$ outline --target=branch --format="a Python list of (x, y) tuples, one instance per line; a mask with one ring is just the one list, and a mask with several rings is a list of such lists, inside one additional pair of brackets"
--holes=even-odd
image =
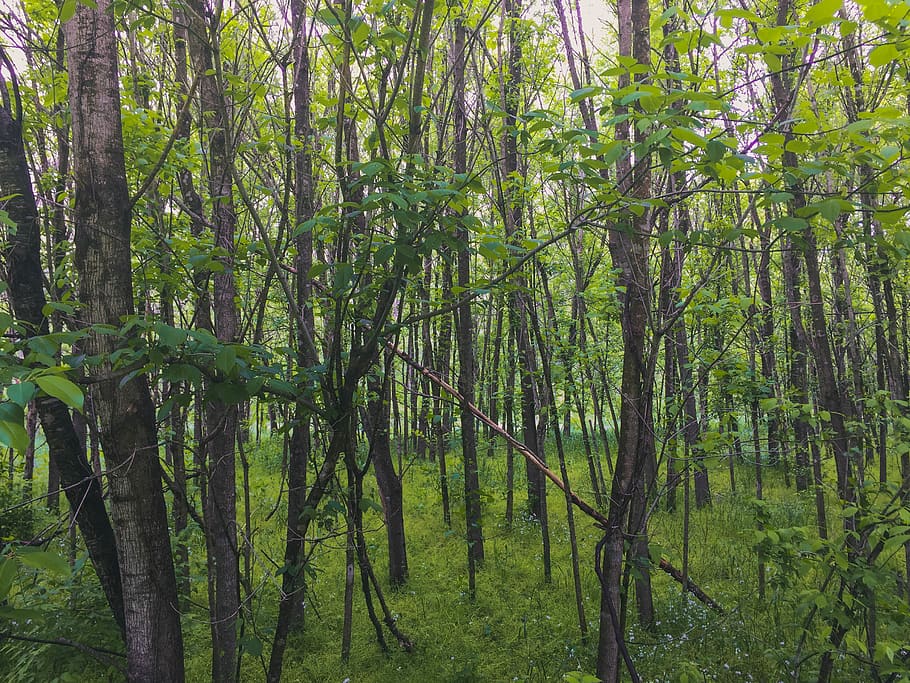
[(111, 666), (115, 668), (125, 676), (127, 672), (125, 668), (119, 664), (109, 659), (108, 657), (125, 658), (125, 654), (115, 651), (103, 648), (94, 647), (64, 638), (48, 639), (14, 634), (10, 632), (2, 631), (0, 634), (0, 639), (4, 638), (18, 641), (71, 647), (78, 650), (100, 662), (107, 666)]
[[(583, 500), (566, 485), (557, 474), (547, 467), (545, 463), (534, 453), (502, 427), (473, 404), (466, 401), (456, 389), (427, 368), (421, 365), (390, 342), (386, 342), (387, 348), (430, 381), (443, 389), (457, 400), (480, 421), (502, 437), (534, 467), (540, 471), (571, 499), (572, 503), (594, 521), (599, 528), (608, 529), (611, 523), (608, 517)], [(690, 580), (683, 581), (682, 573), (662, 557), (657, 566), (677, 581), (683, 584), (685, 589), (705, 604), (719, 612), (723, 612), (723, 608), (697, 585)]]

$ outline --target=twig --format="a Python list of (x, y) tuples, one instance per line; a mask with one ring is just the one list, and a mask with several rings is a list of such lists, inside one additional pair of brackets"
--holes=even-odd
[(164, 165), (169, 154), (179, 135), (181, 124), (188, 114), (194, 93), (199, 79), (194, 79), (178, 114), (174, 128), (157, 162), (138, 190), (130, 199), (129, 208), (132, 210), (141, 197), (148, 191), (160, 171)]

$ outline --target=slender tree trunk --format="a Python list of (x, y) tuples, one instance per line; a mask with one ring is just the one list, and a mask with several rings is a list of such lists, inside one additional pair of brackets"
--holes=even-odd
[[(773, 298), (770, 275), (770, 261), (771, 251), (769, 231), (759, 220), (755, 222), (759, 235), (761, 252), (756, 273), (756, 280), (761, 301), (759, 317), (759, 352), (761, 367), (761, 373), (768, 391), (772, 397), (776, 394), (777, 379), (777, 364), (774, 346), (774, 335)], [(767, 412), (767, 441), (769, 462), (775, 464), (781, 456), (780, 439), (779, 433), (780, 429), (777, 408)], [(805, 461), (805, 449), (800, 437), (802, 427), (797, 427), (797, 445), (795, 459), (797, 470), (797, 490), (805, 490), (800, 488), (804, 483), (799, 474), (801, 467)]]
[[(510, 435), (515, 433), (515, 413), (514, 406), (516, 365), (509, 363), (506, 374), (505, 392), (503, 402), (503, 410), (506, 429)], [(514, 513), (514, 450), (510, 441), (506, 446), (506, 499), (505, 520), (507, 527), (512, 528)], [(507, 353), (510, 358), (514, 352), (514, 331), (510, 324), (507, 339)]]
[(665, 423), (666, 433), (664, 451), (666, 462), (666, 481), (665, 502), (666, 510), (673, 513), (676, 509), (677, 491), (680, 475), (677, 468), (678, 450), (678, 416), (679, 412), (678, 397), (678, 388), (676, 364), (676, 354), (673, 338), (669, 334), (664, 337), (664, 411), (666, 416)]
[[(494, 421), (499, 421), (500, 392), (500, 371), (503, 341), (504, 308), (502, 305), (495, 305), (499, 298), (494, 295), (491, 301), (490, 309), (496, 307), (495, 322), (495, 330), (490, 328), (488, 332), (493, 338), (491, 342), (493, 347), (491, 363), (487, 373), (488, 397), (488, 410), (491, 417)], [(487, 457), (493, 457), (494, 443), (491, 437), (487, 451)], [(487, 437), (492, 436), (492, 431), (487, 428), (486, 433)]]
[[(304, 516), (307, 494), (307, 472), (311, 455), (310, 418), (302, 407), (297, 406), (288, 456), (288, 509), (281, 596), (267, 675), (268, 683), (279, 683), (282, 677), (283, 659), (289, 634), (303, 612), (305, 601), (305, 548), (308, 517)], [(294, 223), (299, 226), (312, 217), (315, 210), (312, 159), (312, 129), (310, 120), (311, 82), (308, 35), (304, 0), (294, 0), (290, 5), (292, 21), (292, 47), (294, 60), (293, 89), (294, 185)], [(297, 362), (303, 369), (315, 365), (317, 361), (312, 352), (315, 323), (310, 301), (312, 286), (308, 276), (313, 262), (312, 231), (301, 231), (296, 238), (296, 306), (288, 306), (299, 313), (300, 319), (295, 320)]]
[[(574, 509), (563, 441), (563, 436), (560, 430), (558, 413), (555, 409), (550, 411), (550, 419), (556, 445), (560, 469), (560, 474), (565, 485), (564, 489), (569, 537), (574, 591), (575, 591), (576, 610), (581, 634), (584, 640), (587, 636), (587, 622), (585, 617), (582, 588), (579, 565), (579, 556), (574, 514)], [(531, 322), (540, 354), (545, 387), (549, 395), (549, 403), (555, 407), (556, 401), (549, 359), (546, 350), (546, 346), (536, 314), (532, 313)]]
[[(467, 405), (475, 403), (475, 369), (474, 326), (470, 304), (466, 302), (459, 306), (455, 317), (459, 367), (458, 388), (463, 398), (461, 413), (461, 435), (464, 470), (464, 484), (467, 550), (469, 575), (469, 587), (472, 597), (475, 592), (475, 573), (477, 564), (482, 562), (484, 558), (481, 499), (477, 454), (476, 422)], [(454, 19), (454, 32), (452, 46), (452, 68), (454, 100), (454, 170), (456, 174), (467, 174), (467, 110), (465, 101), (466, 31), (463, 19), (460, 14)], [(457, 285), (463, 291), (469, 289), (471, 281), (471, 253), (466, 247), (457, 253)], [(467, 243), (469, 237), (467, 228), (460, 222), (456, 232), (457, 238)]]
[(32, 480), (34, 476), (35, 458), (35, 441), (38, 425), (36, 408), (34, 402), (30, 402), (25, 409), (25, 428), (27, 439), (27, 446), (24, 454), (23, 471), (22, 476), (26, 486), (26, 497), (30, 499), (31, 495)]
[[(389, 403), (390, 386), (388, 380), (376, 376), (368, 380), (369, 391), (371, 395), (366, 412), (367, 418), (365, 427), (369, 439), (371, 456), (384, 514), (389, 556), (389, 574), (391, 586), (401, 586), (407, 581), (408, 569), (404, 520), (402, 482), (399, 474), (394, 471), (389, 434), (389, 424), (390, 420)], [(387, 357), (385, 378), (392, 372), (391, 357)]]
[[(618, 453), (611, 490), (609, 516), (611, 523), (598, 547), (601, 588), (600, 627), (596, 674), (606, 683), (618, 682), (620, 675), (620, 655), (632, 673), (631, 660), (626, 657), (623, 634), (618, 616), (621, 610), (621, 585), (624, 555), (624, 533), (635, 488), (644, 486), (647, 455), (640, 446), (645, 436), (643, 418), (651, 409), (643, 403), (651, 397), (650, 387), (643, 386), (647, 381), (645, 344), (650, 310), (651, 289), (648, 262), (648, 227), (649, 215), (647, 211), (640, 217), (632, 217), (628, 223), (611, 232), (609, 246), (614, 266), (619, 270), (618, 284), (623, 292), (620, 317), (623, 342), (623, 353)], [(618, 0), (619, 55), (632, 57), (641, 64), (650, 65), (650, 12), (647, 0)], [(652, 189), (648, 157), (635, 159), (636, 167), (627, 156), (617, 166), (621, 189), (639, 198), (648, 198)], [(630, 127), (627, 121), (618, 124), (616, 134), (618, 139), (629, 139)], [(620, 88), (629, 85), (631, 78), (627, 74), (620, 77)], [(636, 138), (643, 134), (636, 129)]]
[[(582, 233), (581, 230), (569, 236), (569, 245), (572, 252), (575, 289), (572, 299), (571, 314), (567, 343), (560, 346), (560, 360), (565, 372), (566, 404), (574, 404), (580, 423), (583, 447), (588, 468), (589, 478), (596, 505), (601, 508), (604, 503), (601, 488), (602, 475), (598, 470), (598, 463), (594, 454), (588, 430), (582, 390), (576, 384), (573, 360), (570, 355), (572, 349), (577, 348), (579, 353), (583, 355), (586, 349), (584, 321), (587, 315), (584, 294), (586, 287), (586, 277), (581, 263)], [(554, 302), (545, 268), (539, 266), (538, 270), (550, 320), (550, 328), (558, 335), (559, 327)], [(555, 394), (551, 398), (555, 410)], [(570, 433), (564, 427), (564, 433)]]
[(356, 539), (355, 538), (354, 523), (350, 509), (346, 515), (345, 556), (345, 575), (343, 605), (343, 616), (340, 657), (342, 662), (346, 663), (350, 656), (352, 642), (355, 569)]
[[(236, 518), (236, 461), (235, 448), (239, 417), (237, 405), (219, 400), (214, 393), (221, 376), (208, 384), (205, 414), (208, 442), (206, 447), (205, 474), (207, 489), (203, 510), (211, 596), (212, 680), (222, 683), (235, 679), (237, 668), (237, 622), (240, 612), (240, 584)], [(222, 81), (222, 64), (216, 39), (218, 26), (209, 25), (218, 20), (220, 12), (213, 13), (200, 0), (190, 0), (187, 6), (190, 14), (188, 44), (199, 86), (208, 156), (209, 194), (212, 204), (211, 217), (214, 233), (214, 245), (222, 254), (218, 259), (224, 267), (212, 275), (214, 334), (220, 342), (227, 344), (236, 342), (240, 333), (233, 268), (235, 217), (229, 135), (230, 126)]]
[[(438, 408), (437, 402), (438, 388), (431, 388), (429, 381), (421, 375), (418, 382), (420, 389), (420, 409), (417, 418), (417, 430), (415, 448), (416, 458), (423, 459), (429, 454), (430, 462), (435, 459), (434, 450), (430, 447), (431, 411)], [(431, 321), (429, 315), (429, 291), (432, 281), (432, 273), (429, 258), (424, 260), (425, 270), (424, 275), (418, 286), (418, 295), (421, 301), (420, 308), (421, 314), (425, 316), (420, 326), (421, 354), (422, 364), (426, 367), (434, 367), (434, 355), (431, 330)]]
[[(516, 128), (521, 104), (522, 62), (521, 0), (506, 0), (503, 7), (508, 37), (506, 76), (502, 97), (507, 126), (503, 134), (503, 176), (502, 209), (505, 221), (507, 238), (514, 242), (519, 241), (523, 231), (524, 207), (521, 188), (516, 186), (519, 174), (518, 133)], [(519, 360), (520, 400), (523, 441), (527, 447), (541, 458), (545, 458), (543, 444), (539, 439), (537, 416), (540, 403), (535, 378), (537, 363), (529, 332), (528, 321), (532, 304), (528, 291), (527, 275), (520, 273), (516, 279), (516, 285), (511, 298), (510, 324), (513, 328)], [(528, 512), (541, 526), (545, 579), (549, 580), (551, 572), (545, 479), (537, 469), (526, 463), (528, 499)]]
[[(447, 527), (451, 527), (451, 516), (447, 462), (447, 440), (449, 429), (449, 408), (439, 388), (434, 385), (433, 389), (434, 405), (434, 440), (431, 450), (438, 461), (440, 486), (441, 490), (443, 519)], [(434, 366), (444, 380), (448, 381), (451, 367), (451, 318), (443, 315), (439, 322), (439, 331), (437, 335), (436, 362)], [(452, 275), (450, 267), (447, 262), (443, 266), (442, 280), (443, 300), (448, 300), (450, 296)]]

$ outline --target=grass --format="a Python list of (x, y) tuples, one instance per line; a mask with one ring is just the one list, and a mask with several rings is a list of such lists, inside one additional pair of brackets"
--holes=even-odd
[[(460, 473), (456, 458), (449, 455), (454, 528), (443, 525), (437, 472), (433, 463), (414, 463), (405, 477), (405, 505), (411, 579), (403, 589), (388, 593), (390, 604), (399, 617), (399, 625), (418, 645), (412, 654), (396, 650), (385, 656), (378, 647), (360, 595), (356, 596), (354, 646), (348, 663), (340, 660), (343, 588), (343, 549), (340, 543), (328, 544), (315, 556), (316, 579), (310, 585), (315, 608), (302, 633), (289, 649), (285, 669), (289, 681), (498, 681), (552, 681), (573, 670), (593, 671), (600, 593), (593, 567), (593, 551), (601, 532), (576, 511), (588, 639), (582, 639), (575, 610), (564, 499), (559, 491), (551, 488), (548, 499), (551, 521), (553, 580), (549, 585), (543, 582), (540, 535), (538, 526), (519, 519), (510, 530), (505, 525), (505, 467), (501, 452), (492, 459), (482, 459), (486, 561), (478, 577), (476, 600), (469, 600)], [(749, 495), (730, 493), (724, 462), (711, 472), (714, 504), (705, 510), (693, 511), (690, 532), (690, 575), (729, 610), (721, 617), (682, 593), (678, 584), (658, 570), (653, 578), (659, 621), (650, 632), (637, 627), (632, 614), (629, 647), (645, 680), (679, 680), (681, 673), (699, 674), (699, 680), (778, 680), (786, 673), (786, 652), (797, 625), (780, 614), (769, 622), (767, 607), (756, 604), (757, 562), (751, 547), (756, 520)], [(785, 488), (769, 470), (766, 492), (777, 500), (770, 514), (782, 525), (810, 525), (813, 511), (808, 502)], [(657, 511), (651, 525), (652, 542), (676, 565), (681, 567), (682, 512), (671, 514)], [(387, 560), (382, 522), (372, 511), (368, 517), (370, 553), (378, 572), (383, 573)], [(584, 484), (588, 472), (579, 448), (570, 451), (570, 475), (582, 496), (592, 499)], [(516, 510), (520, 510), (524, 492), (523, 463), (516, 462)], [(745, 464), (737, 468), (740, 490), (748, 490), (751, 467)], [(265, 604), (255, 620), (265, 625), (273, 621), (273, 604)], [(251, 680), (261, 676), (262, 667), (254, 658), (244, 664)], [(207, 661), (198, 663), (199, 681), (207, 675)]]
[[(600, 593), (592, 555), (601, 532), (576, 512), (588, 637), (582, 638), (575, 610), (564, 497), (553, 486), (549, 493), (553, 572), (552, 583), (543, 580), (539, 526), (520, 518), (525, 489), (523, 462), (516, 462), (516, 521), (510, 529), (505, 524), (505, 462), (499, 450), (493, 458), (481, 457), (486, 560), (478, 576), (475, 600), (468, 595), (463, 503), (458, 458), (449, 454), (453, 519), (451, 530), (443, 524), (437, 469), (431, 462), (412, 462), (403, 481), (410, 579), (400, 590), (387, 588), (385, 534), (379, 513), (371, 509), (365, 515), (369, 552), (399, 626), (417, 644), (413, 654), (399, 650), (391, 637), (389, 654), (380, 651), (356, 581), (353, 645), (349, 661), (341, 662), (344, 555), (343, 538), (327, 539), (314, 551), (305, 624), (289, 643), (284, 666), (286, 681), (386, 682), (559, 681), (567, 671), (593, 671)], [(813, 680), (819, 657), (810, 658), (797, 677), (791, 673), (805, 614), (799, 609), (800, 593), (818, 582), (817, 567), (796, 556), (792, 566), (784, 555), (768, 564), (768, 593), (765, 601), (758, 600), (753, 464), (736, 465), (737, 492), (730, 491), (726, 459), (710, 463), (713, 505), (691, 513), (689, 576), (725, 607), (723, 615), (708, 610), (660, 570), (652, 574), (658, 621), (648, 630), (635, 622), (634, 601), (630, 601), (628, 647), (644, 681), (716, 680), (737, 681)], [(249, 601), (250, 618), (244, 633), (243, 681), (262, 680), (276, 613), (279, 580), (273, 562), (282, 556), (284, 523), (281, 507), (273, 514), (280, 477), (280, 457), (275, 443), (265, 442), (250, 454), (255, 556), (254, 594)], [(10, 680), (66, 680), (107, 680), (113, 677), (76, 651), (40, 645), (45, 662), (36, 662), (35, 647), (8, 642), (0, 646), (0, 654), (13, 655), (9, 665), (0, 664), (0, 675), (12, 667), (24, 675)], [(190, 533), (195, 606), (184, 615), (188, 681), (210, 681), (210, 654), (203, 544), (198, 528)], [(79, 637), (88, 621), (104, 619), (93, 574), (84, 570), (66, 585), (52, 585), (49, 608), (57, 617), (46, 631)], [(810, 497), (785, 487), (778, 469), (765, 469), (766, 527), (792, 530), (807, 543), (814, 539), (814, 503)], [(649, 524), (652, 544), (677, 567), (682, 567), (682, 491), (680, 487), (677, 513), (667, 513), (659, 505)], [(588, 470), (578, 443), (570, 441), (570, 476), (582, 498), (593, 499), (584, 483)], [(854, 661), (845, 659), (835, 673), (850, 680), (858, 676)], [(94, 609), (89, 616), (70, 611), (74, 593)], [(376, 500), (375, 480), (368, 476), (365, 495)], [(824, 638), (824, 630), (809, 638), (808, 653)], [(36, 670), (51, 672), (46, 677), (33, 675)]]

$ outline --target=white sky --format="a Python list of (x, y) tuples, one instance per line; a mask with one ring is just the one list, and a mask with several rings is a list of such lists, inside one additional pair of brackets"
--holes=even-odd
[(610, 0), (579, 0), (585, 32), (596, 45), (607, 29), (606, 24), (614, 14), (613, 5), (614, 3)]

